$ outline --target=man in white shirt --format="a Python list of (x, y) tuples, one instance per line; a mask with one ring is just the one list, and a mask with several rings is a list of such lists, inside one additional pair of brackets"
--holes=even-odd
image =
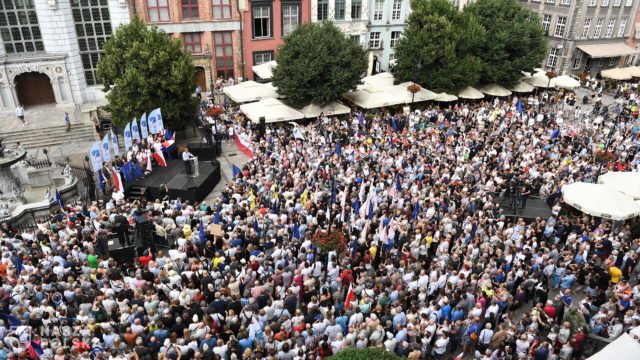
[(480, 333), (478, 340), (480, 346), (482, 350), (483, 351), (488, 348), (490, 342), (493, 336), (494, 332), (493, 332), (491, 323), (487, 323), (485, 327)]
[(193, 155), (189, 152), (188, 148), (185, 148), (182, 154), (182, 157), (187, 175), (189, 175), (191, 174), (191, 170), (190, 159), (194, 158), (193, 157)]
[(16, 115), (23, 125), (24, 126), (28, 125), (28, 124), (25, 120), (25, 112), (24, 108), (22, 104), (19, 104), (16, 109), (15, 111)]
[(442, 333), (438, 338), (435, 343), (434, 346), (434, 354), (433, 354), (435, 359), (440, 359), (442, 356), (446, 351), (449, 340), (448, 336), (444, 333)]

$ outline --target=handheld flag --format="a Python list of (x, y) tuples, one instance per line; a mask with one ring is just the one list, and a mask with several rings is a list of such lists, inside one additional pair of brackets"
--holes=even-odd
[(294, 122), (289, 122), (290, 125), (291, 123), (294, 127), (294, 130), (293, 128), (292, 133), (295, 139), (298, 139), (305, 140), (305, 138), (300, 128), (300, 125)]
[(143, 138), (147, 138), (149, 134), (148, 132), (147, 121), (147, 117), (146, 113), (144, 113), (141, 118), (140, 121), (140, 129), (142, 137)]
[(345, 300), (344, 309), (346, 310), (350, 310), (352, 306), (352, 302), (354, 301), (356, 297), (353, 288), (352, 284), (350, 284), (349, 287)]
[(121, 174), (118, 172), (112, 172), (112, 176), (114, 187), (114, 192), (122, 192), (124, 191), (124, 187)]
[(104, 162), (109, 162), (111, 161), (110, 148), (109, 134), (105, 134), (101, 143), (101, 154)]
[(356, 199), (352, 206), (354, 213), (359, 214), (360, 210), (360, 202), (359, 198), (356, 198)]
[(96, 141), (95, 143), (94, 141), (92, 148), (90, 152), (90, 157), (92, 165), (94, 171), (99, 171), (102, 167), (102, 158), (100, 150), (100, 145), (98, 141)]
[(205, 243), (206, 241), (206, 239), (204, 231), (204, 221), (200, 221), (199, 230), (199, 241), (201, 245)]
[(136, 140), (140, 141), (141, 140), (140, 135), (137, 119), (135, 117), (131, 123), (131, 131), (133, 139)]
[(256, 233), (259, 234), (260, 234), (260, 230), (259, 225), (257, 219), (258, 218), (254, 216), (253, 228)]
[(369, 202), (368, 217), (369, 220), (373, 219), (374, 211), (373, 205), (373, 201), (370, 200)]
[(341, 156), (342, 143), (340, 142), (338, 142), (335, 147), (335, 151), (334, 149), (335, 154), (339, 157)]
[(418, 200), (413, 210), (412, 217), (413, 220), (417, 220), (418, 218), (418, 216), (421, 211), (420, 200)]
[(55, 194), (56, 201), (56, 203), (61, 209), (64, 206), (63, 201), (59, 192), (57, 188)]
[(132, 147), (133, 141), (131, 129), (131, 123), (128, 123), (125, 128), (124, 132), (125, 152), (127, 151)]
[(292, 230), (292, 235), (294, 238), (299, 240), (301, 236), (300, 235), (298, 223), (296, 223), (298, 222), (294, 223)]
[(241, 169), (239, 168), (234, 164), (232, 166), (232, 171), (234, 179), (237, 175), (238, 175), (242, 173)]
[(216, 225), (220, 223), (220, 216), (219, 212), (216, 212), (216, 213), (214, 217), (213, 223), (216, 224)]
[(118, 156), (120, 155), (118, 141), (116, 135), (112, 128), (111, 133), (111, 144), (115, 155)]
[(162, 153), (160, 152), (154, 152), (152, 155), (155, 160), (157, 161), (158, 165), (163, 166), (161, 167), (166, 167), (167, 165), (166, 161)]

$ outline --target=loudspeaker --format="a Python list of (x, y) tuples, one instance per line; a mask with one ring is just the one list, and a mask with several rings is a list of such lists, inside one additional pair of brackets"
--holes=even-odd
[(261, 139), (263, 138), (266, 132), (266, 127), (265, 122), (266, 120), (264, 116), (262, 116), (259, 118), (258, 129), (258, 138)]
[(193, 155), (198, 157), (199, 161), (207, 161), (214, 160), (216, 157), (215, 149), (212, 144), (196, 143), (188, 143), (187, 146), (190, 151)]
[(265, 124), (266, 118), (263, 116), (262, 115), (259, 119), (259, 124), (262, 126), (266, 125)]
[(135, 256), (135, 248), (132, 244), (131, 246), (114, 249), (110, 248), (109, 253), (110, 257), (114, 259), (118, 264), (133, 264)]

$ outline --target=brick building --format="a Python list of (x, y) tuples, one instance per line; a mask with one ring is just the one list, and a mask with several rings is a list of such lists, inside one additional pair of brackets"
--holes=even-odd
[(252, 70), (252, 66), (261, 64), (275, 59), (276, 50), (283, 42), (284, 37), (294, 30), (300, 24), (310, 22), (311, 0), (237, 0), (241, 3), (242, 17), (245, 79), (253, 80), (257, 77)]
[(184, 43), (185, 49), (191, 52), (193, 61), (196, 68), (196, 81), (200, 88), (209, 90), (212, 83), (219, 79), (239, 78), (242, 74), (242, 65), (240, 12), (238, 8), (238, 0), (129, 0), (131, 14), (135, 14), (147, 24), (156, 26), (174, 38), (179, 38)]

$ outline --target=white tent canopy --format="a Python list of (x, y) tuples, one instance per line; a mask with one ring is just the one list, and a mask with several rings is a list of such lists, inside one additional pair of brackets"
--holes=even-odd
[(375, 88), (368, 84), (358, 86), (357, 90), (345, 93), (343, 97), (360, 107), (367, 109), (396, 105), (405, 103), (405, 98), (401, 95), (393, 92), (391, 87), (381, 88)]
[(252, 81), (246, 81), (239, 84), (223, 88), (223, 93), (230, 97), (235, 103), (243, 103), (255, 101), (263, 99), (274, 98), (278, 97), (277, 89), (270, 83), (263, 84)]
[(435, 100), (435, 101), (444, 102), (450, 102), (455, 101), (459, 98), (457, 96), (449, 94), (443, 92), (438, 94)]
[(577, 182), (562, 187), (563, 201), (573, 207), (583, 212), (595, 216), (615, 220), (625, 220), (640, 215), (640, 208), (635, 202), (633, 198), (620, 192), (601, 184)]
[(523, 81), (520, 81), (514, 85), (510, 90), (514, 92), (521, 93), (526, 93), (531, 92), (535, 89), (534, 88), (533, 86)]
[(364, 85), (368, 85), (376, 89), (381, 89), (391, 87), (394, 85), (394, 78), (392, 74), (388, 72), (383, 72), (375, 75), (364, 77), (362, 81)]
[(271, 79), (273, 75), (273, 70), (277, 65), (276, 60), (272, 61), (253, 66), (252, 67), (253, 72), (261, 78), (267, 80), (267, 79)]
[(265, 117), (265, 122), (267, 123), (296, 120), (304, 118), (304, 114), (303, 113), (288, 106), (279, 100), (275, 99), (266, 99), (255, 102), (241, 105), (240, 110), (250, 119), (255, 122), (259, 121), (260, 117)]
[(350, 112), (350, 108), (338, 102), (334, 101), (326, 105), (321, 107), (317, 105), (313, 104), (308, 105), (299, 110), (299, 111), (303, 113), (305, 118), (313, 118), (319, 116), (321, 112), (326, 115), (334, 115), (347, 114)]
[(549, 82), (549, 79), (544, 72), (537, 72), (532, 76), (524, 79), (524, 81), (531, 85), (535, 87), (543, 88), (547, 88), (551, 86)]
[(484, 98), (484, 94), (476, 89), (470, 86), (468, 86), (458, 92), (458, 96), (459, 98), (468, 99), (480, 99)]
[(610, 69), (601, 71), (601, 75), (606, 78), (608, 78), (616, 80), (627, 80), (632, 78), (632, 75), (630, 74), (625, 70), (621, 68), (614, 68)]
[(427, 101), (435, 99), (437, 95), (433, 92), (421, 87), (419, 91), (414, 94), (407, 90), (408, 86), (415, 84), (411, 82), (406, 82), (393, 86), (390, 91), (396, 94), (400, 95), (404, 97), (404, 103), (409, 103), (413, 100), (415, 102)]
[(640, 353), (640, 343), (629, 334), (623, 333), (622, 335), (595, 354), (587, 359), (589, 360), (637, 360)]
[(480, 87), (478, 90), (483, 93), (492, 96), (502, 97), (511, 95), (513, 93), (512, 92), (505, 88), (497, 84), (490, 84)]
[(640, 172), (609, 172), (598, 177), (598, 182), (618, 191), (630, 196), (636, 199), (640, 199)]
[(572, 89), (580, 87), (580, 81), (566, 75), (563, 75), (556, 77), (551, 80), (551, 86), (554, 86), (559, 88)]

